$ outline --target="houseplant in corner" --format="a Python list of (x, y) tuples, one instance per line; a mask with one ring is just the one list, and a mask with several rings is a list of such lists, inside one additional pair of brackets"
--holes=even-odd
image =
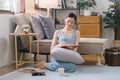
[(103, 21), (105, 24), (105, 26), (103, 27), (108, 28), (116, 28), (120, 26), (120, 2), (115, 0), (108, 0), (113, 4), (109, 5), (109, 9), (108, 7), (107, 11), (102, 12), (106, 15), (103, 17)]
[(25, 34), (29, 34), (29, 33), (31, 26), (28, 24), (24, 24), (22, 27), (22, 29)]
[(104, 27), (107, 28), (113, 28), (114, 30), (115, 35), (114, 33), (115, 40), (120, 40), (120, 1), (118, 0), (109, 0), (110, 3), (111, 1), (111, 5), (109, 5), (109, 8), (104, 12), (103, 13), (105, 14), (103, 18)]
[(93, 7), (91, 8), (95, 8), (96, 4), (96, 1), (94, 0), (77, 0), (77, 5), (78, 5), (80, 9), (84, 10), (84, 16), (88, 16), (92, 14), (91, 13), (89, 9), (89, 8)]

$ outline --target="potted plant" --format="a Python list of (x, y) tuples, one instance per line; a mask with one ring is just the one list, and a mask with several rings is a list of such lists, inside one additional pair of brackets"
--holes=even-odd
[(103, 27), (108, 28), (116, 28), (120, 26), (120, 2), (119, 2), (115, 0), (108, 0), (113, 3), (112, 4), (108, 6), (110, 7), (107, 9), (107, 11), (102, 12), (106, 15), (103, 17), (103, 21), (105, 24), (105, 26)]
[(110, 0), (108, 1), (112, 3), (113, 4), (109, 5), (109, 9), (108, 7), (107, 11), (103, 12), (105, 15), (103, 18), (104, 27), (107, 28), (113, 28), (114, 30), (115, 35), (114, 33), (115, 38), (114, 36), (115, 40), (120, 40), (120, 1), (118, 0)]
[(84, 10), (84, 15), (87, 16), (91, 15), (91, 13), (89, 9), (89, 8), (93, 7), (91, 8), (95, 8), (96, 4), (96, 1), (94, 0), (78, 0), (77, 3), (80, 9)]
[(28, 34), (31, 27), (29, 24), (24, 24), (22, 27), (22, 29), (25, 34)]

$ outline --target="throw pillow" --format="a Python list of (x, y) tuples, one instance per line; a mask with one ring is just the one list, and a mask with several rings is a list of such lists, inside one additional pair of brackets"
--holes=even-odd
[(57, 60), (63, 61), (70, 62), (77, 64), (80, 64), (84, 62), (84, 61), (80, 54), (79, 53), (72, 50), (61, 48), (55, 48), (51, 50), (51, 56), (55, 58)]
[(31, 16), (31, 22), (32, 28), (34, 33), (38, 33), (39, 35), (38, 34), (38, 39), (40, 39), (40, 40), (45, 38), (44, 32), (41, 26), (41, 24), (38, 16)]
[(31, 23), (31, 19), (30, 19), (32, 14), (28, 13), (25, 13), (24, 15), (27, 23), (30, 24)]
[(23, 24), (27, 24), (27, 22), (25, 18), (24, 13), (19, 13), (21, 14), (16, 14), (15, 17), (15, 23), (21, 27)]
[[(23, 33), (22, 28), (21, 28), (24, 24), (28, 24), (29, 23), (26, 19), (26, 17), (27, 13), (26, 15), (23, 13), (18, 13), (20, 14), (15, 14), (14, 19), (15, 17), (15, 22), (17, 25), (15, 30), (14, 33)], [(22, 46), (26, 48), (27, 47), (29, 46), (29, 37), (25, 36), (21, 36)], [(30, 33), (32, 31), (30, 28)]]
[(48, 39), (52, 39), (55, 31), (55, 28), (52, 22), (52, 19), (49, 17), (38, 16), (40, 17), (40, 21), (44, 31), (47, 38)]
[[(16, 33), (22, 33), (22, 28), (21, 28), (24, 24), (29, 24), (29, 22), (27, 21), (26, 16), (27, 16), (27, 14), (26, 15), (24, 13), (20, 13), (15, 15), (15, 23), (19, 26), (19, 28), (16, 27), (15, 31), (14, 32), (16, 32)], [(30, 29), (31, 32), (32, 30)], [(17, 32), (18, 30), (19, 32)], [(30, 15), (28, 14), (28, 15)], [(29, 16), (30, 17), (30, 16)], [(20, 32), (21, 31), (21, 32)]]

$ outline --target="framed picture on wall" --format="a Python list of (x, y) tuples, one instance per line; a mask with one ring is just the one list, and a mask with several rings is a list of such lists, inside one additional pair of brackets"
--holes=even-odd
[(66, 8), (71, 9), (73, 9), (77, 8), (77, 0), (65, 0), (66, 6)]

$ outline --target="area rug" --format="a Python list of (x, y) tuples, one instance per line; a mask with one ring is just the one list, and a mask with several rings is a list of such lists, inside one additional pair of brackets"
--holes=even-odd
[(19, 72), (19, 70), (17, 70), (13, 72), (11, 72), (2, 76), (0, 76), (0, 80), (120, 80), (120, 67), (115, 66), (117, 67), (104, 66), (88, 65), (78, 65), (77, 67), (77, 71), (73, 73), (66, 73), (63, 75), (62, 76), (58, 75), (58, 72), (52, 72), (48, 70), (44, 69), (46, 70), (40, 70), (43, 71), (46, 73), (46, 76), (32, 76), (32, 74), (31, 73), (27, 73)]

